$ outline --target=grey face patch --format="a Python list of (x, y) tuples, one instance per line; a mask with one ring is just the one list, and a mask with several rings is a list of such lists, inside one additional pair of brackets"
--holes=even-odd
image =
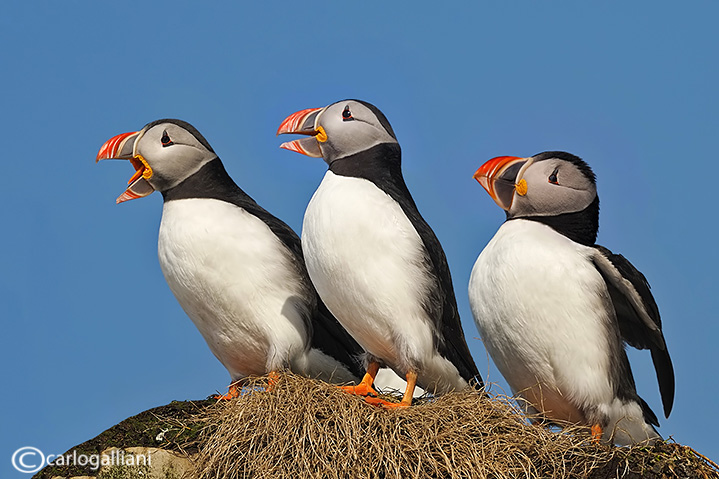
[(217, 156), (204, 138), (194, 127), (179, 120), (164, 120), (150, 123), (141, 131), (135, 143), (134, 152), (142, 156), (154, 171), (152, 177), (147, 180), (156, 190), (163, 192), (175, 186), (196, 172), (205, 164)]
[(377, 118), (380, 123), (391, 136), (396, 140), (396, 136), (389, 122), (384, 113), (380, 111), (377, 107), (367, 102), (360, 100), (352, 100), (360, 103), (365, 106), (373, 112)]
[(527, 191), (525, 195), (521, 195), (515, 192), (514, 200), (509, 211), (509, 217), (553, 216), (581, 211), (588, 207), (595, 199), (597, 195), (593, 174), (585, 162), (581, 162), (585, 168), (573, 161), (543, 154), (535, 156), (533, 162), (523, 171), (517, 181), (526, 180)]
[(194, 126), (182, 120), (176, 119), (160, 119), (147, 124), (143, 129), (147, 131), (157, 125), (162, 124), (174, 124), (180, 128), (185, 130), (193, 136), (210, 152), (214, 153), (214, 151), (207, 140), (204, 137)]
[[(397, 143), (394, 133), (385, 116), (375, 106), (356, 100), (345, 100), (333, 104), (325, 108), (316, 118), (317, 126), (323, 128), (327, 136), (327, 140), (319, 143), (325, 161), (329, 163), (337, 159), (353, 155), (371, 148), (376, 145), (384, 143)], [(350, 114), (352, 121), (347, 121)]]

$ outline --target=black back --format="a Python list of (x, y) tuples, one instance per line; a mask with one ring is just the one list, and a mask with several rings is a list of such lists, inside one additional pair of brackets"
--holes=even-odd
[(465, 380), (475, 382), (479, 387), (483, 387), (483, 382), (466, 343), (458, 311), (449, 268), (445, 254), (435, 234), (420, 214), (403, 178), (401, 171), (401, 147), (395, 143), (382, 143), (362, 152), (335, 160), (330, 164), (329, 169), (336, 175), (367, 179), (398, 203), (422, 240), (426, 255), (427, 268), (433, 277), (432, 286), (423, 306), (428, 316), (433, 322), (435, 346), (445, 358), (452, 362)]
[(162, 193), (165, 201), (195, 198), (204, 198), (220, 200), (239, 207), (263, 221), (281, 242), (291, 253), (296, 270), (304, 280), (306, 291), (306, 299), (312, 312), (312, 317), (304, 318), (310, 337), (310, 345), (333, 357), (344, 364), (355, 376), (361, 378), (364, 373), (358, 359), (364, 352), (360, 345), (352, 338), (327, 309), (320, 299), (309, 278), (304, 261), (300, 239), (290, 227), (260, 206), (234, 182), (227, 172), (219, 158), (215, 158), (206, 164), (197, 172), (186, 179), (176, 186)]

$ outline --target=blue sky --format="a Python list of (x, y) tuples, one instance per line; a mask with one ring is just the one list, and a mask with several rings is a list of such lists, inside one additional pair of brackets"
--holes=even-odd
[[(371, 101), (386, 113), (402, 146), (405, 178), (418, 206), (443, 243), (449, 261), (469, 346), (485, 378), (499, 391), (507, 385), (488, 359), (469, 313), (466, 288), (473, 261), (503, 221), (503, 213), (471, 177), (478, 165), (497, 155), (527, 156), (550, 149), (566, 150), (585, 158), (597, 173), (601, 207), (599, 242), (630, 259), (648, 277), (663, 316), (665, 335), (676, 367), (677, 393), (673, 413), (659, 431), (717, 460), (717, 359), (717, 229), (715, 165), (719, 72), (715, 23), (719, 9), (715, 2), (605, 2), (593, 5), (570, 2), (445, 3), (427, 2), (244, 3), (151, 2), (13, 2), (3, 7), (1, 25), (0, 128), (5, 161), (0, 243), (0, 313), (3, 323), (0, 346), (3, 381), (1, 449), (3, 477), (23, 477), (9, 466), (11, 453), (21, 446), (35, 446), (47, 453), (61, 453), (131, 415), (176, 400), (201, 398), (226, 387), (228, 376), (167, 288), (157, 262), (156, 243), (162, 203), (160, 195), (114, 205), (133, 169), (126, 162), (93, 163), (103, 141), (162, 117), (181, 118), (195, 125), (208, 139), (237, 183), (265, 207), (299, 231), (304, 209), (325, 170), (323, 162), (279, 149), (275, 131), (287, 114), (350, 97)], [(639, 392), (659, 414), (662, 407), (648, 352), (631, 354)]]

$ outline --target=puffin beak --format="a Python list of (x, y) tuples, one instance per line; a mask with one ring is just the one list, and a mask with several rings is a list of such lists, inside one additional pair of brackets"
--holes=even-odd
[(323, 157), (319, 146), (320, 142), (327, 142), (327, 136), (324, 130), (321, 126), (315, 126), (316, 121), (323, 108), (312, 108), (299, 111), (287, 117), (278, 128), (277, 135), (284, 134), (295, 134), (308, 135), (309, 137), (283, 143), (279, 146), (281, 148), (300, 153), (312, 157)]
[(154, 189), (147, 181), (153, 174), (152, 169), (144, 158), (138, 154), (134, 154), (134, 146), (141, 132), (130, 132), (118, 135), (105, 142), (100, 149), (96, 158), (96, 162), (107, 159), (120, 159), (129, 160), (135, 169), (135, 173), (128, 182), (128, 186), (125, 191), (116, 200), (117, 204), (129, 200), (146, 196), (152, 193)]
[(517, 184), (517, 179), (530, 162), (530, 158), (524, 158), (509, 156), (500, 156), (492, 159), (483, 164), (472, 177), (477, 180), (499, 206), (507, 212), (511, 207), (515, 191), (522, 195), (526, 194), (526, 181), (520, 179), (520, 184)]

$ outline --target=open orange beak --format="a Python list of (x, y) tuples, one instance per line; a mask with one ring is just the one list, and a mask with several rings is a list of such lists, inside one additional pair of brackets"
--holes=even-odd
[(501, 208), (507, 211), (511, 208), (512, 203), (517, 186), (516, 182), (530, 158), (524, 158), (509, 156), (501, 156), (493, 158), (485, 163), (477, 170), (473, 176)]
[(299, 111), (287, 117), (278, 128), (277, 135), (284, 134), (293, 134), (308, 135), (309, 137), (283, 143), (279, 146), (281, 148), (300, 153), (312, 157), (322, 157), (319, 143), (327, 141), (327, 137), (322, 126), (316, 126), (316, 121), (323, 108), (312, 108)]
[(100, 149), (96, 158), (96, 162), (107, 159), (122, 159), (129, 160), (135, 169), (135, 172), (128, 182), (128, 186), (125, 191), (115, 200), (118, 204), (122, 202), (146, 196), (152, 193), (154, 189), (147, 180), (151, 178), (153, 173), (152, 169), (144, 158), (140, 155), (134, 153), (134, 146), (136, 141), (139, 137), (141, 132), (131, 132), (118, 135), (105, 142)]

